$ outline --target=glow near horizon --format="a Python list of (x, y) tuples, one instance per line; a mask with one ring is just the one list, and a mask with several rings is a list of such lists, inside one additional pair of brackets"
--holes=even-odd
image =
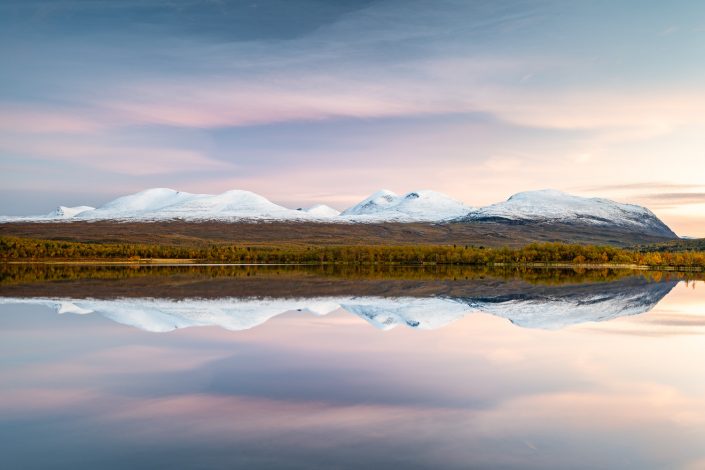
[(701, 85), (705, 76), (705, 7), (687, 2), (625, 2), (567, 6), (561, 2), (480, 1), (400, 2), (395, 1), (295, 2), (136, 2), (46, 2), (35, 0), (0, 4), (0, 58), (14, 66), (0, 69), (0, 214), (47, 213), (54, 205), (99, 204), (119, 195), (161, 185), (197, 193), (216, 193), (231, 189), (249, 189), (288, 207), (325, 203), (342, 210), (382, 187), (399, 193), (426, 188), (441, 191), (474, 206), (487, 205), (520, 191), (550, 187), (585, 196), (600, 196), (648, 206), (679, 234), (705, 236), (705, 93)]

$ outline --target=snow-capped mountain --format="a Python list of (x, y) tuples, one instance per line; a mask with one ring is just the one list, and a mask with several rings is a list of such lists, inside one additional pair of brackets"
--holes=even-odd
[(472, 208), (441, 193), (430, 191), (416, 191), (400, 196), (388, 191), (380, 191), (342, 213), (331, 207), (321, 204), (305, 209), (291, 209), (278, 205), (255, 193), (241, 190), (232, 190), (218, 195), (196, 194), (165, 188), (154, 188), (118, 198), (95, 209), (89, 206), (72, 208), (61, 207), (47, 216), (1, 217), (0, 222), (68, 220), (136, 220), (141, 221), (164, 220), (222, 220), (227, 221), (250, 220), (317, 221), (338, 222), (382, 222), (389, 221), (412, 222), (436, 222), (459, 217), (468, 213)]
[(326, 218), (335, 217), (339, 216), (341, 212), (329, 206), (322, 204), (318, 204), (308, 208), (299, 208), (298, 210), (316, 217)]
[(185, 220), (189, 221), (216, 220), (228, 221), (263, 220), (356, 223), (409, 222), (499, 223), (520, 224), (536, 223), (618, 228), (622, 231), (662, 238), (676, 238), (675, 234), (649, 210), (641, 206), (619, 203), (605, 199), (580, 197), (553, 190), (532, 191), (515, 194), (506, 201), (475, 209), (442, 193), (428, 190), (413, 191), (400, 196), (389, 190), (378, 191), (357, 204), (341, 212), (322, 204), (306, 209), (291, 209), (278, 205), (259, 195), (248, 191), (234, 190), (217, 195), (195, 194), (163, 188), (155, 188), (118, 198), (96, 209), (89, 206), (67, 207), (61, 206), (51, 213), (43, 216), (0, 217), (0, 222), (111, 220), (151, 221), (156, 220)]
[(81, 213), (89, 211), (92, 211), (96, 208), (89, 206), (79, 206), (73, 207), (59, 206), (53, 211), (48, 214), (46, 218), (72, 218)]
[(382, 190), (373, 194), (356, 205), (347, 209), (340, 214), (345, 217), (356, 217), (360, 220), (389, 221), (442, 221), (464, 216), (474, 209), (442, 193), (429, 190), (413, 191), (400, 196), (389, 190)]
[(376, 192), (359, 203), (347, 209), (342, 212), (343, 215), (363, 215), (376, 214), (398, 203), (399, 197), (398, 195), (391, 191), (383, 189)]
[(225, 219), (295, 219), (303, 217), (301, 213), (275, 204), (263, 197), (249, 191), (233, 190), (217, 195), (195, 194), (164, 188), (154, 188), (116, 199), (92, 211), (81, 213), (76, 216), (76, 220), (116, 219), (159, 220), (179, 219), (190, 220)]
[(525, 223), (530, 222), (554, 222), (599, 225), (614, 225), (646, 231), (652, 234), (667, 237), (676, 237), (675, 233), (648, 209), (637, 205), (618, 203), (607, 199), (581, 197), (554, 190), (539, 190), (518, 193), (512, 196), (508, 200), (472, 211), (464, 217), (462, 221), (486, 221)]
[(116, 322), (154, 332), (165, 332), (180, 328), (196, 326), (217, 326), (230, 330), (244, 330), (260, 325), (278, 315), (293, 311), (299, 311), (322, 315), (341, 309), (358, 316), (377, 328), (387, 330), (401, 325), (416, 329), (439, 329), (473, 312), (483, 312), (504, 318), (519, 326), (527, 328), (556, 329), (586, 322), (604, 321), (619, 317), (649, 312), (679, 281), (652, 282), (628, 279), (604, 284), (596, 283), (574, 286), (569, 285), (552, 288), (546, 292), (517, 290), (514, 294), (483, 297), (319, 297), (301, 299), (293, 298), (241, 298), (235, 297), (215, 299), (188, 298), (180, 300), (157, 298), (82, 299), (62, 298), (12, 298), (0, 297), (0, 304), (36, 304), (48, 306), (60, 313), (86, 314), (97, 313)]
[(133, 194), (117, 198), (96, 209), (88, 214), (81, 214), (83, 218), (118, 218), (131, 217), (138, 218), (143, 215), (156, 213), (161, 210), (175, 204), (200, 196), (188, 193), (165, 188), (153, 188)]

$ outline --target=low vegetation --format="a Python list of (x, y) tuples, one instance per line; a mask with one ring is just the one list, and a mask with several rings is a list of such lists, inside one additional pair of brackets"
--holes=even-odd
[(639, 251), (648, 252), (705, 252), (705, 238), (699, 239), (679, 239), (666, 242), (643, 245), (639, 245), (635, 248)]
[(531, 243), (563, 242), (572, 244), (617, 246), (625, 248), (639, 244), (667, 242), (668, 238), (651, 236), (615, 227), (574, 225), (556, 223), (546, 224), (466, 223), (372, 223), (368, 224), (267, 222), (255, 223), (232, 223), (213, 221), (193, 222), (173, 221), (141, 223), (108, 221), (33, 223), (12, 223), (0, 224), (0, 236), (86, 243), (113, 243), (181, 246), (186, 247), (214, 245), (263, 246), (344, 246), (461, 245), (493, 247), (521, 247)]
[(110, 260), (133, 261), (160, 259), (175, 260), (191, 260), (210, 263), (303, 264), (415, 265), (423, 264), (474, 265), (555, 265), (562, 264), (585, 265), (626, 265), (662, 268), (702, 270), (705, 266), (705, 251), (652, 251), (632, 250), (606, 246), (577, 245), (557, 243), (530, 244), (520, 248), (493, 248), (469, 245), (335, 246), (307, 246), (293, 245), (271, 246), (211, 245), (192, 246), (109, 243), (87, 243), (7, 237), (0, 237), (0, 261), (80, 260)]

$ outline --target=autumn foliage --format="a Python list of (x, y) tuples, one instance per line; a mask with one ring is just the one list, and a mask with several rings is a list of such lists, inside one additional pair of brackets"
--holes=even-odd
[(606, 246), (593, 246), (556, 243), (530, 244), (520, 248), (486, 248), (481, 246), (453, 245), (355, 246), (244, 246), (219, 244), (215, 245), (185, 246), (108, 243), (85, 243), (0, 237), (0, 260), (8, 261), (55, 260), (118, 260), (185, 259), (206, 262), (241, 263), (328, 264), (400, 264), (499, 265), (508, 264), (545, 265), (564, 264), (587, 265), (630, 265), (687, 269), (705, 269), (705, 251), (688, 251), (678, 252), (630, 250)]

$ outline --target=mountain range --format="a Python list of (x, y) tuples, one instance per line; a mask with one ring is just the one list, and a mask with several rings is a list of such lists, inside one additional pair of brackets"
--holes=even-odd
[(619, 203), (607, 199), (579, 197), (554, 190), (527, 191), (513, 195), (508, 200), (480, 208), (469, 206), (442, 193), (429, 190), (419, 190), (400, 195), (388, 190), (378, 191), (355, 205), (341, 212), (325, 205), (318, 205), (308, 208), (291, 209), (278, 205), (255, 193), (242, 190), (231, 190), (218, 195), (196, 194), (164, 188), (155, 188), (117, 198), (97, 208), (89, 206), (68, 207), (60, 206), (49, 214), (41, 216), (0, 216), (0, 222), (92, 221), (103, 220), (132, 221), (161, 221), (170, 220), (193, 221), (274, 221), (348, 223), (416, 222), (441, 223), (551, 224), (556, 223), (580, 226), (620, 228), (632, 232), (667, 238), (677, 238), (676, 234), (649, 209), (636, 205)]

